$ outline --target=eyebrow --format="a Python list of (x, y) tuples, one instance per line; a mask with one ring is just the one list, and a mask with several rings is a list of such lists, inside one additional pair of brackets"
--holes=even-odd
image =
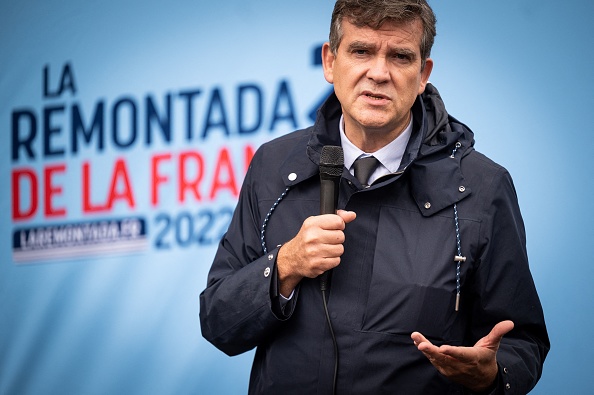
[(348, 45), (347, 49), (349, 52), (353, 50), (359, 50), (364, 49), (368, 50), (371, 49), (375, 49), (375, 45), (361, 41), (353, 41)]
[[(348, 45), (347, 50), (349, 52), (356, 50), (375, 50), (376, 46), (370, 43), (362, 41), (353, 41)], [(388, 50), (388, 54), (391, 55), (399, 54), (403, 54), (410, 57), (411, 59), (415, 59), (417, 56), (416, 52), (407, 48), (401, 47), (390, 47)]]
[(407, 48), (398, 47), (394, 48), (390, 48), (387, 53), (390, 55), (400, 54), (398, 55), (405, 55), (409, 57), (409, 58), (413, 60), (417, 58), (417, 54), (416, 52), (409, 49)]

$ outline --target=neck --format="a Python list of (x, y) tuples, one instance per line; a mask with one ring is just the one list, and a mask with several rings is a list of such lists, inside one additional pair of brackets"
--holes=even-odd
[(401, 135), (409, 125), (411, 120), (411, 113), (409, 112), (404, 122), (396, 128), (387, 131), (383, 128), (365, 128), (353, 122), (348, 122), (346, 116), (344, 119), (344, 131), (347, 138), (356, 146), (364, 152), (369, 153), (373, 153), (387, 145)]

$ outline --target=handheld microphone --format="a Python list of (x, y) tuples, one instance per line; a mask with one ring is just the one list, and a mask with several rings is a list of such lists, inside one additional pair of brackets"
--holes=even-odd
[[(320, 214), (335, 214), (338, 203), (338, 193), (340, 180), (344, 165), (344, 156), (342, 147), (327, 145), (322, 148), (319, 165), (320, 179)], [(328, 284), (328, 271), (320, 275), (320, 286), (322, 291), (326, 291)]]

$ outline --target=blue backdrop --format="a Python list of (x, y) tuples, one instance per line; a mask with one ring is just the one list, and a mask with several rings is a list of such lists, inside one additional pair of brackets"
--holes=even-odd
[[(333, 0), (200, 2), (29, 0), (0, 2), (0, 172), (4, 185), (0, 198), (0, 394), (245, 394), (253, 353), (229, 358), (202, 339), (198, 320), (199, 298), (219, 238), (228, 223), (248, 161), (259, 143), (312, 123), (310, 115), (330, 89), (321, 72), (317, 50), (327, 37)], [(504, 0), (496, 2), (452, 0), (431, 3), (438, 17), (438, 34), (432, 56), (436, 64), (430, 81), (440, 90), (450, 113), (474, 129), (478, 149), (509, 169), (515, 182), (527, 230), (530, 263), (547, 319), (552, 347), (535, 394), (587, 394), (594, 389), (591, 367), (594, 290), (591, 284), (594, 274), (590, 244), (593, 216), (587, 205), (593, 195), (591, 119), (594, 55), (592, 47), (594, 4), (587, 0), (552, 1)]]

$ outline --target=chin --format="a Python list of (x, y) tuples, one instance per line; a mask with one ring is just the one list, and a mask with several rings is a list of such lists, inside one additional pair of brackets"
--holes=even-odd
[(360, 125), (365, 128), (370, 130), (377, 129), (385, 129), (388, 125), (388, 123), (383, 120), (378, 120), (378, 117), (367, 117), (359, 120)]

